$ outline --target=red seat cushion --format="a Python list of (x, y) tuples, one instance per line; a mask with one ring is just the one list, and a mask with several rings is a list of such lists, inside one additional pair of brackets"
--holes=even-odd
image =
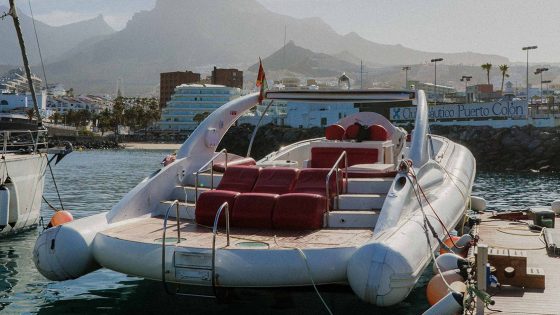
[(349, 126), (348, 126), (345, 133), (345, 138), (350, 140), (357, 139), (360, 129), (360, 125), (356, 124), (354, 124)]
[[(228, 167), (238, 165), (248, 166), (252, 166), (256, 165), (256, 161), (252, 158), (248, 157), (244, 158), (240, 158), (235, 160), (229, 161), (228, 161), (227, 165)], [(225, 162), (223, 163), (215, 163), (213, 167), (214, 171), (221, 172), (225, 172), (226, 168)]]
[(225, 190), (241, 192), (250, 192), (253, 188), (261, 169), (257, 167), (253, 166), (228, 166), (217, 188), (219, 190)]
[[(373, 164), (378, 162), (378, 150), (373, 148), (349, 148), (327, 147), (315, 147), (311, 149), (311, 167), (316, 168), (332, 168), (337, 159), (339, 158), (343, 151), (347, 151), (348, 166), (359, 164)], [(340, 162), (339, 167), (344, 168), (344, 162)]]
[(314, 194), (296, 193), (290, 193), (278, 197), (273, 213), (272, 222), (274, 228), (281, 229), (319, 229), (323, 227), (324, 214), (326, 210), (326, 200), (324, 196)]
[(276, 194), (282, 194), (289, 193), (293, 188), (299, 173), (299, 169), (280, 167), (273, 167), (271, 168), (266, 168), (262, 169), (257, 180), (253, 189), (253, 192)]
[(274, 194), (258, 193), (242, 193), (236, 199), (231, 224), (236, 227), (257, 228), (272, 228), (272, 216), (278, 195)]
[(343, 126), (336, 124), (335, 125), (331, 125), (325, 128), (325, 136), (327, 140), (343, 140), (344, 138), (345, 132), (346, 132)]
[(389, 139), (389, 135), (388, 131), (382, 126), (380, 125), (371, 125), (368, 129), (370, 136), (370, 140), (375, 141), (385, 141)]
[[(326, 196), (326, 179), (330, 169), (324, 168), (309, 168), (300, 170), (299, 175), (293, 190), (294, 193), (301, 193), (316, 194)], [(336, 195), (336, 174), (337, 173), (333, 172), (329, 180), (329, 198)], [(343, 177), (341, 172), (339, 172), (339, 192), (343, 191), (342, 190), (343, 184)]]
[[(236, 198), (239, 194), (239, 192), (220, 190), (204, 191), (198, 198), (195, 213), (195, 219), (198, 224), (209, 226), (213, 226), (216, 215), (219, 208), (224, 202), (228, 202), (230, 215), (230, 220), (233, 213)], [(225, 213), (225, 208), (220, 216), (219, 225), (224, 227), (226, 222)]]

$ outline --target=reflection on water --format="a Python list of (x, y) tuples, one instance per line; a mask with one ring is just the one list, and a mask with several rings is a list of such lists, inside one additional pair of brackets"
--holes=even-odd
[[(0, 241), (0, 309), (2, 313), (77, 314), (168, 314), (181, 313), (210, 314), (218, 312), (260, 314), (302, 313), (325, 314), (323, 306), (312, 289), (307, 288), (258, 290), (252, 289), (237, 289), (230, 292), (227, 302), (208, 299), (166, 295), (160, 283), (133, 277), (102, 269), (78, 279), (64, 282), (51, 282), (45, 279), (36, 271), (31, 258), (32, 248), (39, 231), (32, 231)], [(127, 191), (158, 167), (161, 160), (166, 153), (161, 151), (88, 151), (69, 155), (54, 170), (66, 210), (70, 208), (76, 217), (83, 217), (110, 209)], [(509, 173), (483, 173), (478, 175), (474, 188), (475, 194), (486, 197), (492, 210), (518, 209), (534, 205), (549, 205), (551, 201), (560, 198), (557, 188), (560, 183), (560, 176), (528, 173), (521, 174)], [(424, 294), (424, 287), (432, 274), (427, 269), (417, 287), (405, 301), (390, 309), (380, 309), (362, 302), (355, 296), (349, 287), (339, 286), (319, 287), (322, 295), (335, 314), (345, 313), (364, 314), (368, 313), (395, 314), (418, 314), (428, 307)], [(56, 205), (56, 194), (49, 177), (47, 177), (45, 190), (46, 198)], [(49, 218), (52, 212), (44, 205), (43, 212), (45, 218)], [(193, 288), (181, 288), (189, 292)]]

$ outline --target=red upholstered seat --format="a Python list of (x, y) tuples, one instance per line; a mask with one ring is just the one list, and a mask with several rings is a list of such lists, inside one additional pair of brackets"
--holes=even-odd
[(360, 125), (356, 124), (352, 124), (354, 125), (351, 125), (346, 128), (345, 137), (345, 138), (350, 140), (357, 139), (360, 129)]
[[(359, 164), (373, 164), (378, 162), (378, 150), (373, 148), (349, 148), (327, 147), (315, 147), (311, 149), (311, 167), (316, 168), (332, 168), (337, 159), (339, 158), (343, 151), (347, 151), (348, 166)], [(344, 167), (343, 161), (338, 167)]]
[[(309, 168), (300, 170), (299, 175), (293, 190), (294, 193), (299, 193), (316, 194), (326, 196), (326, 179), (328, 172), (329, 174), (330, 169), (326, 168)], [(333, 172), (329, 180), (329, 198), (336, 195), (336, 173)], [(343, 177), (340, 171), (339, 176), (339, 192), (341, 192), (343, 187)]]
[[(239, 192), (220, 190), (204, 191), (198, 198), (195, 213), (195, 219), (198, 224), (209, 226), (213, 226), (216, 214), (219, 208), (224, 202), (228, 202), (230, 215), (230, 219), (233, 214), (236, 198), (239, 194)], [(219, 225), (224, 227), (226, 222), (225, 213), (225, 209), (220, 216)]]
[(226, 190), (240, 192), (250, 192), (253, 188), (261, 169), (257, 167), (253, 166), (228, 166), (217, 188), (219, 190)]
[(253, 228), (272, 228), (272, 218), (273, 212), (277, 199), (278, 195), (274, 194), (260, 193), (243, 193), (236, 198), (231, 224), (231, 226)]
[(260, 193), (281, 194), (289, 193), (293, 188), (300, 170), (294, 168), (276, 167), (266, 168), (262, 169), (252, 191)]
[(326, 211), (326, 202), (325, 197), (317, 194), (295, 193), (290, 193), (278, 197), (273, 213), (272, 220), (273, 227), (279, 229), (319, 229), (323, 227), (323, 222), (324, 214)]
[[(256, 165), (256, 161), (252, 158), (248, 157), (244, 158), (240, 158), (232, 161), (228, 161), (227, 165), (228, 167), (238, 165), (248, 166), (252, 166)], [(224, 173), (226, 169), (225, 162), (223, 163), (215, 163), (213, 167), (214, 171), (220, 172)]]
[(388, 131), (382, 126), (380, 125), (371, 125), (368, 129), (370, 136), (370, 140), (375, 141), (385, 141), (389, 139), (389, 135)]
[(325, 128), (325, 136), (327, 140), (343, 140), (346, 132), (343, 126), (336, 124), (329, 126)]

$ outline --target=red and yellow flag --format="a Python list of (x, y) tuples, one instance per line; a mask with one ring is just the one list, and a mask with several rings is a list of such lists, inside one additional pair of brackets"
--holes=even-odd
[(264, 91), (268, 89), (268, 87), (264, 70), (261, 59), (259, 57), (259, 68), (257, 77), (256, 82), (256, 87), (260, 87), (260, 92), (258, 100), (261, 105), (264, 98)]

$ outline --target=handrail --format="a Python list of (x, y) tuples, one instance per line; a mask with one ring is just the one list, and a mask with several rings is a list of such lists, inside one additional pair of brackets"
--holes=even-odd
[(199, 175), (201, 172), (205, 171), (207, 167), (211, 164), (210, 171), (211, 169), (211, 189), (214, 189), (214, 173), (213, 168), (214, 164), (214, 160), (218, 157), (223, 153), (225, 153), (225, 167), (227, 170), (228, 154), (227, 149), (224, 148), (213, 156), (210, 160), (201, 167), (198, 171), (194, 173), (195, 177), (195, 204), (197, 203), (198, 197)]
[[(338, 167), (343, 158), (344, 158), (345, 166), (345, 170), (344, 174), (346, 181), (345, 188), (345, 192), (347, 192), (348, 174), (348, 163), (347, 152), (343, 151), (332, 167), (327, 175), (326, 180), (326, 187), (327, 207), (327, 211), (328, 213), (330, 207), (329, 196), (329, 187), (330, 177), (332, 174)], [(339, 191), (340, 193), (339, 184), (339, 173), (337, 170), (336, 175), (336, 196), (337, 208), (339, 208)]]
[(213, 228), (212, 254), (212, 286), (215, 292), (216, 277), (215, 279), (215, 268), (216, 246), (216, 238), (219, 220), (222, 212), (225, 208), (226, 218), (226, 224), (227, 246), (231, 245), (230, 244), (230, 232), (229, 209), (229, 204), (225, 201), (219, 208), (215, 217)]
[(283, 147), (279, 150), (271, 153), (265, 156), (262, 160), (268, 160), (277, 155), (282, 151), (283, 153), (296, 147), (307, 142), (310, 142), (308, 143), (319, 141), (325, 138), (326, 137), (317, 137), (319, 138), (314, 138), (302, 140), (288, 145), (284, 147)]
[(2, 139), (2, 151), (4, 154), (9, 153), (17, 153), (21, 152), (21, 148), (27, 148), (32, 147), (32, 152), (37, 152), (39, 148), (48, 148), (48, 141), (40, 141), (42, 135), (48, 132), (45, 130), (39, 130), (35, 131), (29, 130), (4, 130), (0, 132), (0, 136)]
[(172, 204), (167, 208), (164, 218), (163, 226), (162, 245), (162, 282), (166, 293), (171, 294), (168, 289), (165, 277), (166, 273), (165, 267), (165, 263), (166, 235), (167, 223), (170, 211), (172, 207), (176, 205), (177, 211), (176, 213), (177, 217), (177, 228), (178, 234), (177, 243), (179, 243), (181, 239), (180, 238), (180, 228), (179, 205), (179, 200), (174, 200)]

